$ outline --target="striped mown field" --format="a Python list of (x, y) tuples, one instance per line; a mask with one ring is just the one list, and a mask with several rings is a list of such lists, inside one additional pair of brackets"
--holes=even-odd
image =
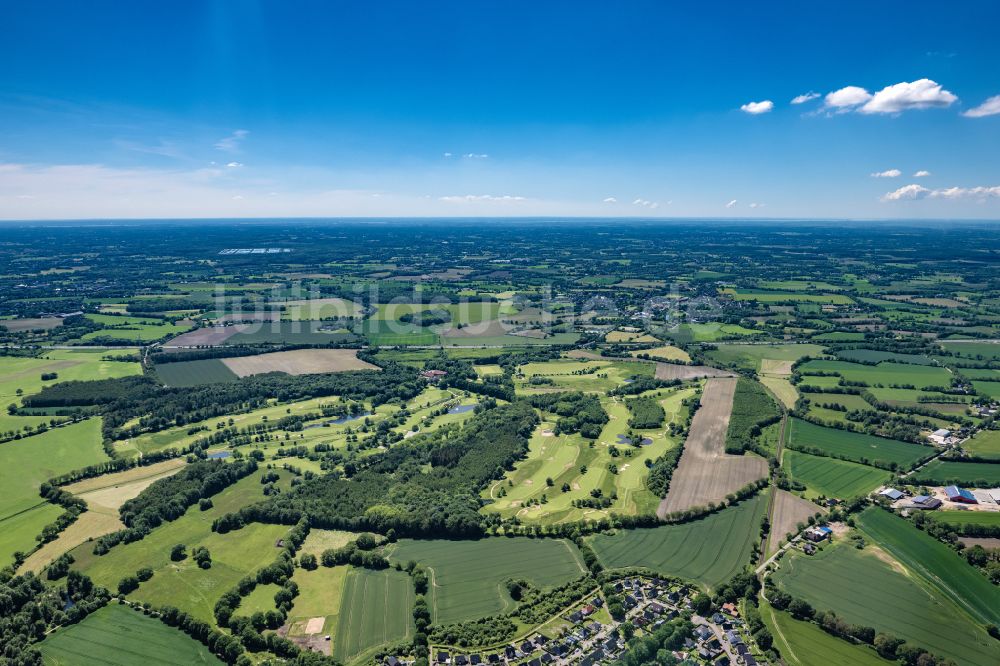
[(401, 641), (413, 635), (414, 631), (412, 616), (414, 597), (413, 585), (408, 574), (393, 570), (374, 571), (365, 569), (350, 569), (345, 580), (333, 650), (335, 658), (344, 662), (354, 661), (366, 651), (389, 642)]

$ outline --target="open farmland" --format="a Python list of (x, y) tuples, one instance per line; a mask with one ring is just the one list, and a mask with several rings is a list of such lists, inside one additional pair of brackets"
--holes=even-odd
[(789, 532), (796, 533), (798, 524), (807, 522), (809, 518), (817, 514), (826, 513), (824, 509), (810, 501), (799, 497), (785, 490), (775, 489), (771, 515), (771, 528), (766, 550), (767, 555), (774, 553)]
[(934, 386), (949, 386), (952, 374), (940, 367), (886, 362), (881, 362), (876, 365), (865, 365), (843, 361), (825, 360), (812, 360), (800, 366), (798, 370), (805, 376), (814, 371), (838, 374), (847, 381), (860, 382), (870, 386), (877, 385), (912, 385), (919, 389)]
[(434, 623), (447, 624), (471, 620), (511, 610), (515, 605), (502, 584), (508, 577), (525, 578), (538, 588), (549, 588), (563, 584), (582, 576), (586, 571), (580, 553), (571, 541), (560, 539), (497, 538), (472, 541), (429, 540), (425, 541), (401, 540), (389, 553), (390, 561), (404, 563), (412, 559), (427, 569), (432, 581), (428, 599)]
[(972, 525), (981, 526), (1000, 527), (1000, 511), (979, 511), (957, 510), (947, 510), (943, 511), (937, 511), (930, 515), (934, 520), (940, 522), (959, 526)]
[(409, 576), (405, 573), (392, 570), (375, 571), (364, 569), (352, 568), (348, 573), (344, 585), (333, 652), (335, 658), (342, 661), (357, 661), (368, 650), (390, 642), (399, 642), (413, 635), (414, 629), (411, 614), (414, 598), (413, 586)]
[(701, 399), (701, 405), (693, 419), (684, 450), (673, 476), (667, 496), (657, 509), (660, 516), (722, 501), (729, 494), (767, 474), (767, 461), (755, 456), (737, 456), (725, 454), (725, 442), (737, 383), (737, 379), (712, 379), (707, 381)]
[(934, 454), (934, 449), (926, 446), (832, 428), (827, 428), (799, 419), (791, 419), (788, 447), (809, 452), (816, 450), (828, 455), (861, 463), (876, 462), (907, 468)]
[(128, 607), (112, 603), (88, 616), (82, 622), (59, 630), (47, 637), (39, 646), (47, 666), (106, 666), (112, 664), (146, 664), (150, 666), (203, 665), (220, 666), (224, 663), (216, 657), (203, 645), (179, 630)]
[[(519, 393), (531, 393), (565, 391), (604, 392), (615, 388), (632, 378), (653, 375), (653, 365), (649, 363), (625, 361), (594, 361), (570, 359), (530, 363), (518, 367), (519, 375), (515, 377), (515, 387)], [(537, 378), (547, 383), (538, 384), (532, 383), (532, 377)]]
[(860, 514), (858, 524), (862, 530), (871, 536), (912, 572), (923, 579), (925, 583), (947, 597), (983, 624), (1000, 622), (1000, 587), (995, 586), (978, 570), (967, 563), (955, 551), (904, 519), (880, 508), (870, 507)]
[(704, 378), (734, 377), (735, 375), (728, 371), (706, 366), (694, 366), (663, 363), (657, 362), (655, 370), (655, 378), (662, 380), (688, 380)]
[(812, 622), (795, 620), (788, 612), (774, 610), (767, 602), (762, 600), (759, 607), (763, 621), (770, 630), (774, 639), (774, 643), (780, 653), (783, 660), (788, 666), (828, 666), (832, 664), (849, 664), (853, 666), (891, 666), (898, 662), (882, 659), (872, 647), (854, 644), (829, 634)]
[[(316, 345), (333, 344), (352, 341), (358, 338), (346, 329), (332, 328), (329, 323), (318, 321), (281, 321), (279, 322), (263, 322), (233, 327), (239, 329), (236, 333), (225, 337), (223, 341), (215, 344), (309, 344)], [(172, 340), (170, 344), (176, 344), (176, 340)]]
[(937, 485), (959, 484), (980, 487), (994, 487), (1000, 485), (1000, 460), (996, 463), (950, 461), (940, 458), (930, 462), (914, 474), (914, 480), (921, 483)]
[(241, 356), (222, 359), (223, 364), (239, 377), (243, 377), (271, 372), (280, 372), (293, 375), (342, 372), (356, 370), (378, 370), (378, 367), (357, 358), (357, 350), (349, 349), (303, 349), (299, 350), (277, 352), (252, 356)]
[[(940, 655), (971, 666), (994, 666), (1000, 656), (998, 644), (948, 599), (930, 590), (891, 559), (887, 562), (873, 546), (859, 551), (844, 542), (825, 548), (814, 556), (795, 554), (784, 558), (780, 568), (772, 575), (779, 587), (794, 596), (803, 599), (819, 610), (831, 610), (847, 622), (873, 627), (878, 631), (887, 632)], [(886, 600), (891, 600), (892, 607), (906, 612), (885, 612)]]
[(630, 530), (619, 530), (614, 535), (596, 534), (587, 539), (605, 568), (620, 568), (637, 566), (648, 567), (662, 573), (696, 581), (706, 587), (714, 587), (726, 581), (748, 564), (759, 534), (761, 520), (765, 514), (767, 503), (766, 491), (704, 518), (681, 524)]
[(105, 338), (135, 342), (150, 342), (181, 334), (192, 328), (191, 324), (175, 324), (167, 320), (154, 318), (100, 314), (87, 314), (86, 317), (95, 323), (101, 325), (101, 329), (84, 334), (80, 340), (87, 341), (99, 341)]
[(164, 343), (164, 348), (179, 347), (218, 346), (223, 344), (232, 337), (252, 327), (245, 324), (236, 324), (238, 325), (201, 327), (173, 338)]
[[(287, 623), (290, 636), (332, 634), (336, 633), (345, 584), (350, 568), (346, 566), (322, 567), (312, 570), (296, 568), (293, 578), (300, 591), (288, 616)], [(315, 618), (322, 618), (322, 623), (314, 621), (310, 623)]]
[(337, 318), (358, 317), (362, 315), (362, 307), (356, 303), (342, 298), (318, 298), (305, 300), (292, 300), (281, 303), (284, 307), (282, 318), (288, 320), (319, 320)]
[(817, 456), (786, 449), (783, 454), (782, 464), (789, 476), (807, 487), (806, 494), (810, 497), (824, 496), (830, 498), (849, 499), (865, 495), (887, 481), (891, 477), (889, 472), (863, 464), (840, 460), (824, 456)]
[(222, 359), (200, 359), (202, 360), (183, 361), (167, 363), (160, 363), (156, 365), (156, 374), (165, 385), (171, 387), (191, 387), (214, 383), (236, 381), (238, 377), (225, 363)]
[(780, 374), (778, 370), (788, 366), (793, 362), (803, 357), (808, 356), (814, 357), (822, 355), (824, 347), (814, 344), (783, 344), (777, 345), (755, 344), (724, 343), (718, 345), (706, 355), (713, 360), (726, 365), (733, 364), (740, 367), (765, 373)]
[(127, 354), (136, 351), (131, 349), (101, 350), (47, 350), (41, 357), (22, 357), (0, 356), (0, 399), (3, 405), (19, 402), (18, 389), (24, 397), (37, 393), (45, 386), (55, 382), (40, 379), (42, 374), (57, 373), (59, 382), (76, 380), (83, 381), (124, 377), (141, 374), (141, 366), (136, 362), (103, 360), (105, 356)]

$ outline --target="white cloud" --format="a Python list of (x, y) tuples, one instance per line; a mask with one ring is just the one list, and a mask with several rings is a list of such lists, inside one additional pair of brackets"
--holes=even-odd
[(608, 203), (610, 204), (617, 203), (617, 199), (614, 197), (608, 197), (602, 200), (603, 203)]
[(810, 92), (796, 96), (791, 100), (791, 104), (796, 105), (802, 104), (810, 101), (819, 97), (821, 94), (811, 91)]
[(239, 201), (244, 199), (244, 196), (240, 195), (235, 195), (230, 198), (235, 201)]
[(931, 108), (936, 107), (943, 108), (949, 106), (958, 100), (957, 96), (946, 90), (939, 84), (932, 80), (924, 78), (911, 82), (903, 82), (888, 86), (879, 91), (866, 103), (858, 110), (862, 113), (871, 114), (895, 114), (906, 110)]
[(635, 205), (651, 209), (655, 209), (659, 207), (659, 202), (655, 202), (638, 198), (631, 202)]
[(738, 201), (735, 199), (730, 201), (724, 206), (728, 209), (732, 208), (736, 205)]
[(214, 144), (214, 148), (227, 152), (234, 153), (239, 152), (240, 146), (243, 140), (249, 135), (249, 131), (241, 129), (237, 129), (230, 135), (221, 139)]
[(876, 178), (895, 178), (901, 176), (902, 172), (898, 169), (891, 169), (880, 172), (870, 173), (871, 177)]
[(486, 159), (490, 156), (487, 154), (467, 153), (462, 156), (468, 159)]
[(856, 86), (848, 86), (835, 91), (831, 92), (826, 95), (824, 101), (824, 106), (841, 112), (845, 112), (870, 100), (872, 96), (866, 89)]
[(760, 102), (750, 102), (741, 106), (740, 109), (748, 114), (755, 115), (763, 114), (769, 112), (773, 109), (774, 105), (771, 100), (765, 100)]
[(924, 170), (917, 170), (913, 175), (913, 177), (927, 177), (932, 175), (930, 171)]
[(500, 196), (486, 195), (455, 195), (439, 197), (440, 201), (451, 203), (480, 202), (517, 202), (526, 201), (526, 197), (518, 196), (504, 195)]
[(237, 168), (245, 166), (239, 162), (233, 161), (226, 164), (226, 167), (231, 168)]
[(761, 208), (767, 205), (763, 203), (753, 202), (748, 205), (752, 209)]
[(964, 117), (977, 118), (996, 115), (1000, 114), (1000, 95), (996, 95), (989, 98), (979, 105), (962, 113)]
[(452, 157), (453, 154), (450, 152), (444, 152), (443, 155), (443, 157), (448, 158)]
[(931, 189), (915, 184), (911, 184), (883, 195), (882, 200), (888, 202), (895, 201), (925, 199), (944, 199), (948, 200), (967, 199), (975, 199), (984, 200), (990, 198), (1000, 198), (1000, 186), (986, 187), (981, 186), (968, 188), (964, 187), (958, 187)]

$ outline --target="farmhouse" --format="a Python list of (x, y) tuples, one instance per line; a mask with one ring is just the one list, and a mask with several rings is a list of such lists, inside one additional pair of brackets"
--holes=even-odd
[(827, 539), (832, 535), (832, 531), (829, 527), (821, 526), (814, 526), (805, 531), (804, 534), (805, 538), (814, 542), (820, 542)]
[(951, 435), (951, 431), (942, 428), (935, 431), (927, 437), (932, 441), (940, 445), (948, 444), (948, 439)]
[(965, 489), (953, 485), (945, 487), (944, 492), (948, 500), (954, 502), (970, 504), (978, 504), (978, 501), (972, 493)]
[(447, 375), (447, 372), (445, 371), (433, 369), (434, 370), (428, 370), (421, 373), (421, 377), (427, 381), (433, 383), (439, 381), (443, 377)]

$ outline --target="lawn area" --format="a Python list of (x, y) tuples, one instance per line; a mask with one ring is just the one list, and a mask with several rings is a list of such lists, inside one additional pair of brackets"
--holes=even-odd
[(857, 462), (866, 463), (880, 461), (890, 464), (894, 463), (903, 468), (909, 468), (919, 461), (933, 454), (934, 450), (926, 446), (859, 433), (819, 426), (807, 421), (792, 418), (789, 422), (790, 428), (789, 447), (795, 449), (820, 450), (828, 454)]
[[(126, 348), (110, 350), (48, 350), (39, 358), (0, 356), (0, 400), (5, 408), (7, 404), (20, 402), (16, 390), (21, 389), (24, 396), (36, 394), (45, 386), (59, 382), (75, 380), (83, 381), (123, 377), (141, 374), (141, 367), (138, 362), (104, 361), (103, 357), (109, 355), (124, 355), (136, 351)], [(42, 381), (40, 375), (44, 373), (57, 373), (57, 380)]]
[(913, 476), (916, 482), (938, 485), (954, 484), (980, 487), (994, 487), (1000, 484), (1000, 461), (995, 463), (977, 462), (963, 462), (947, 461), (939, 458), (930, 462)]
[(952, 549), (914, 526), (908, 521), (885, 510), (871, 506), (858, 516), (857, 522), (861, 529), (873, 538), (911, 571), (922, 578), (925, 584), (941, 593), (982, 623), (1000, 623), (1000, 587), (995, 586), (977, 569), (970, 565)]
[(896, 385), (912, 385), (919, 389), (931, 386), (949, 386), (952, 375), (945, 368), (930, 366), (885, 362), (872, 366), (836, 360), (812, 360), (799, 367), (801, 374), (808, 374), (813, 371), (829, 372), (836, 373), (848, 381), (861, 382), (870, 386), (878, 384), (885, 386)]
[(891, 666), (897, 663), (882, 658), (870, 647), (855, 644), (828, 634), (812, 622), (795, 620), (788, 612), (774, 610), (765, 600), (761, 600), (759, 607), (762, 618), (774, 637), (774, 645), (787, 666), (828, 666), (832, 664), (849, 664), (853, 666)]
[[(217, 517), (264, 498), (260, 478), (263, 473), (263, 468), (213, 496), (214, 507), (202, 512), (195, 504), (180, 518), (156, 528), (143, 540), (114, 547), (104, 556), (93, 555), (93, 544), (85, 543), (71, 551), (76, 561), (75, 567), (90, 576), (96, 584), (115, 589), (120, 578), (147, 566), (154, 570), (154, 577), (129, 596), (133, 599), (154, 604), (175, 606), (207, 622), (214, 624), (213, 607), (219, 597), (245, 575), (273, 561), (279, 552), (274, 543), (288, 530), (286, 526), (253, 523), (240, 530), (222, 534), (211, 532), (212, 521)], [(212, 568), (202, 570), (189, 558), (179, 562), (169, 560), (170, 549), (177, 543), (186, 544), (189, 554), (193, 547), (201, 545), (209, 549), (212, 559)], [(278, 487), (287, 492), (291, 474), (280, 470)]]
[(695, 581), (705, 587), (714, 587), (726, 581), (748, 564), (759, 535), (760, 522), (767, 508), (767, 492), (762, 492), (752, 498), (701, 519), (682, 524), (630, 530), (619, 530), (614, 535), (598, 534), (588, 537), (588, 541), (606, 568), (617, 568), (643, 566), (671, 575)]
[(791, 478), (807, 486), (806, 497), (813, 498), (821, 495), (830, 498), (849, 499), (867, 494), (889, 479), (891, 474), (887, 471), (856, 463), (807, 454), (792, 450), (786, 450), (783, 455), (782, 464)]
[(344, 586), (332, 656), (343, 662), (360, 661), (365, 652), (389, 642), (400, 642), (412, 636), (415, 631), (411, 614), (414, 600), (413, 584), (408, 574), (393, 570), (376, 571), (353, 568), (348, 572)]
[(558, 586), (582, 576), (586, 571), (580, 553), (574, 544), (565, 539), (541, 539), (496, 537), (472, 541), (427, 540), (401, 540), (389, 553), (390, 561), (404, 563), (413, 560), (428, 569), (433, 582), (428, 598), (434, 623), (448, 624), (481, 618), (513, 609), (514, 604), (502, 583), (510, 577), (523, 578), (542, 589)]
[(190, 387), (213, 383), (237, 381), (238, 377), (233, 371), (229, 369), (221, 359), (205, 359), (201, 360), (186, 361), (160, 364), (156, 365), (156, 374), (167, 387)]
[(300, 568), (296, 569), (292, 579), (299, 585), (299, 594), (294, 600), (294, 604), (288, 616), (291, 635), (304, 635), (308, 620), (318, 617), (325, 618), (319, 633), (333, 634), (337, 627), (345, 583), (350, 567), (339, 566), (334, 568), (320, 567), (311, 571)]
[(3, 490), (0, 500), (0, 563), (6, 564), (14, 551), (30, 551), (36, 543), (34, 538), (46, 524), (63, 512), (61, 508), (48, 506), (38, 494), (40, 484), (52, 477), (108, 459), (101, 444), (101, 420), (97, 417), (73, 424), (51, 429), (41, 434), (0, 444), (0, 486)]
[[(901, 568), (884, 553), (871, 546), (859, 550), (846, 543), (836, 543), (811, 556), (796, 553), (783, 558), (780, 568), (772, 575), (778, 586), (793, 596), (803, 599), (820, 611), (832, 610), (846, 622), (874, 627), (878, 631), (887, 632), (940, 655), (971, 666), (994, 666), (1000, 658), (1000, 644), (950, 601)], [(887, 603), (897, 611), (886, 612)]]
[(38, 645), (47, 666), (105, 666), (115, 664), (142, 664), (151, 666), (204, 665), (219, 665), (224, 664), (203, 645), (179, 630), (123, 605), (113, 602), (88, 616), (79, 623), (56, 631)]

